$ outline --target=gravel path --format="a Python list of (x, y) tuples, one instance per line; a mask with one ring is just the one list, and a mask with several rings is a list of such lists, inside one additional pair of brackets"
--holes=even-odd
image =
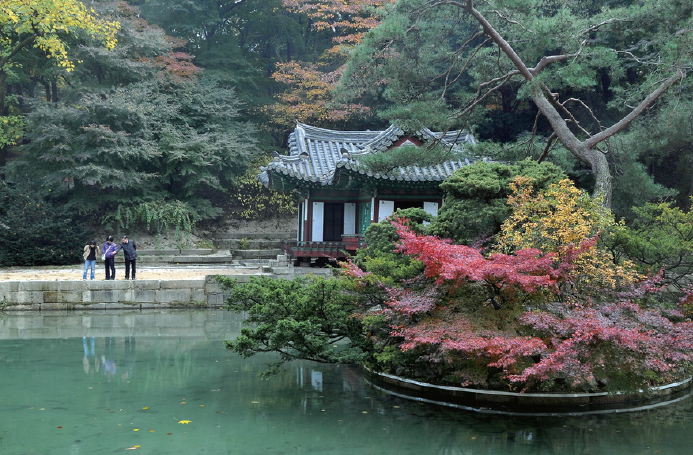
[[(165, 280), (202, 279), (207, 275), (231, 275), (257, 273), (258, 268), (241, 268), (235, 267), (213, 266), (149, 266), (143, 265), (137, 267), (137, 279), (142, 280), (146, 279)], [(47, 281), (82, 280), (83, 266), (79, 266), (25, 267), (8, 267), (0, 268), (0, 281), (10, 280), (17, 281)], [(105, 272), (102, 264), (97, 264), (95, 278), (97, 280), (104, 280)], [(124, 280), (124, 266), (116, 264), (116, 280)]]

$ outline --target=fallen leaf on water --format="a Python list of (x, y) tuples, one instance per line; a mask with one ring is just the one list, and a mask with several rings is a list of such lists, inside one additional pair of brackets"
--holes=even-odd
[(136, 446), (132, 446), (125, 449), (126, 450), (135, 450), (141, 447), (139, 446), (141, 445), (134, 445)]
[(147, 406), (143, 407), (142, 409), (146, 410), (150, 408)]
[(182, 420), (177, 423), (182, 424), (188, 424), (192, 422), (189, 420)]
[(134, 428), (136, 429), (134, 429), (132, 430), (136, 432), (140, 430), (138, 428)]
[(165, 433), (168, 435), (173, 435), (173, 433)]

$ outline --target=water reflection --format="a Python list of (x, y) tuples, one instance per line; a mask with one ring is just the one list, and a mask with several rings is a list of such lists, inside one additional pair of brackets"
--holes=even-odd
[(241, 322), (235, 314), (220, 311), (136, 312), (33, 313), (0, 316), (0, 451), (1, 455), (92, 454), (120, 452), (134, 447), (144, 454), (412, 454), (458, 455), (519, 454), (685, 454), (693, 443), (693, 406), (690, 399), (663, 409), (627, 414), (561, 418), (519, 417), (484, 415), (409, 401), (379, 393), (363, 380), (358, 367), (322, 365), (301, 361), (287, 367), (287, 373), (264, 381), (256, 376), (274, 356), (241, 359), (224, 349), (222, 341), (238, 335)]

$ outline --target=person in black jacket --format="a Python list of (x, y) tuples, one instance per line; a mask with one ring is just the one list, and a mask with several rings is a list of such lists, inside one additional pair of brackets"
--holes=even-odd
[(125, 280), (130, 279), (130, 270), (132, 267), (132, 280), (136, 280), (136, 260), (137, 256), (136, 249), (137, 249), (135, 240), (129, 240), (127, 236), (123, 236), (119, 250), (123, 251), (125, 263)]

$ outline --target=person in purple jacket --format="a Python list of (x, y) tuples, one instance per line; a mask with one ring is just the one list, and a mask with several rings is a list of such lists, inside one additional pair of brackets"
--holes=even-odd
[(102, 250), (104, 258), (106, 280), (115, 280), (115, 255), (118, 250), (118, 246), (113, 240), (113, 236), (108, 236), (103, 246)]

